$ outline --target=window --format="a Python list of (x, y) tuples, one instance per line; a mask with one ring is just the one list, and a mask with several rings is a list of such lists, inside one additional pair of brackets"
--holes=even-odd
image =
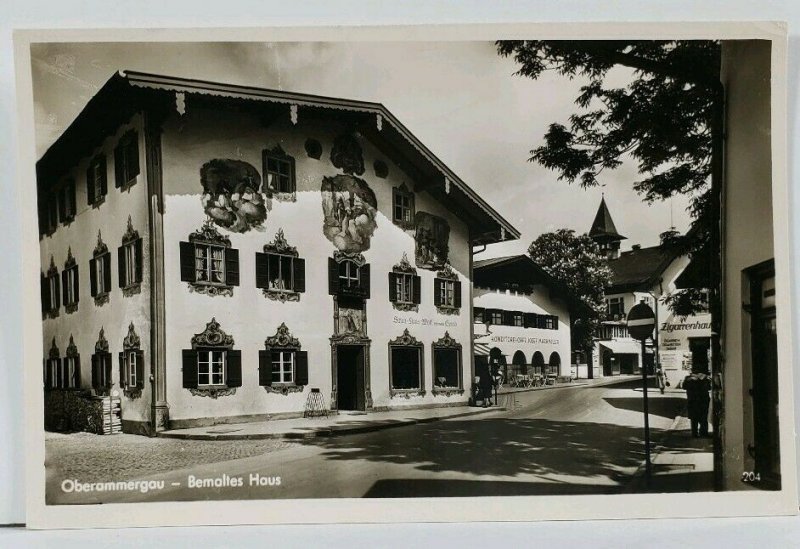
[(503, 325), (503, 311), (494, 309), (490, 311), (490, 319), (492, 325)]
[(271, 380), (273, 384), (280, 383), (294, 383), (294, 377), (295, 351), (291, 350), (273, 350), (271, 353), (272, 368), (271, 373)]
[(557, 317), (549, 315), (545, 317), (545, 329), (549, 329), (553, 330), (557, 329)]
[(181, 279), (197, 284), (195, 287), (204, 285), (235, 286), (239, 284), (239, 269), (238, 250), (221, 245), (198, 242), (180, 242)]
[(63, 367), (63, 380), (62, 387), (68, 389), (72, 389), (79, 388), (79, 374), (80, 364), (79, 357), (75, 356), (68, 356), (62, 361)]
[(411, 305), (420, 303), (421, 283), (420, 276), (410, 273), (389, 272), (389, 297), (390, 301), (396, 304), (402, 304)]
[(403, 346), (393, 346), (391, 349), (391, 389), (398, 390), (421, 389), (421, 349), (417, 347)]
[(71, 308), (77, 304), (79, 299), (78, 266), (75, 264), (67, 268), (62, 273), (62, 286), (64, 303), (67, 308)]
[(265, 183), (267, 188), (267, 192), (278, 193), (295, 193), (295, 165), (294, 158), (288, 155), (278, 146), (271, 151), (267, 150), (263, 150), (263, 158)]
[(438, 278), (434, 278), (434, 302), (437, 307), (448, 309), (458, 309), (461, 305), (461, 285), (460, 281)]
[(368, 264), (360, 265), (352, 260), (346, 259), (339, 262), (332, 258), (329, 258), (329, 293), (332, 295), (346, 295), (366, 298), (370, 298), (370, 267)]
[(225, 248), (221, 246), (205, 245), (195, 244), (195, 282), (201, 282), (225, 284), (225, 273), (224, 264)]
[(256, 286), (268, 291), (305, 292), (305, 260), (294, 256), (275, 253), (256, 253)]
[(75, 184), (74, 180), (68, 180), (61, 189), (59, 193), (60, 197), (58, 201), (59, 207), (59, 215), (61, 223), (68, 223), (75, 219), (76, 207)]
[(513, 315), (513, 325), (517, 327), (523, 327), (524, 324), (523, 319), (523, 313), (519, 312), (514, 312)]
[(536, 328), (538, 325), (538, 315), (535, 313), (523, 313), (523, 324), (525, 328)]
[(47, 279), (49, 300), (48, 305), (48, 310), (58, 310), (60, 306), (59, 298), (58, 275), (56, 271), (56, 273), (50, 274)]
[(105, 155), (97, 155), (90, 163), (87, 169), (86, 178), (87, 200), (88, 205), (93, 206), (98, 205), (103, 202), (104, 198), (107, 193), (107, 174), (106, 159)]
[(138, 352), (133, 350), (124, 352), (123, 369), (121, 379), (122, 386), (131, 387), (136, 387), (139, 383), (139, 376), (137, 375), (139, 367), (138, 360)]
[(122, 136), (114, 152), (115, 162), (115, 186), (119, 188), (127, 187), (134, 183), (136, 178), (139, 174), (139, 163), (138, 136), (136, 132), (132, 130)]
[(142, 282), (142, 238), (137, 238), (129, 242), (123, 241), (123, 245), (118, 250), (119, 286), (122, 288), (129, 288)]
[(625, 318), (624, 301), (624, 297), (614, 297), (606, 299), (607, 308), (608, 316), (615, 320), (620, 320)]
[(404, 184), (399, 187), (393, 188), (393, 219), (394, 223), (404, 228), (410, 229), (414, 228), (414, 194)]
[(58, 216), (59, 212), (58, 203), (58, 192), (44, 197), (39, 196), (39, 211), (40, 233), (43, 235), (51, 235), (57, 229), (58, 223)]
[(484, 308), (475, 307), (473, 311), (474, 313), (474, 322), (477, 323), (483, 323), (484, 321)]
[(97, 392), (105, 392), (112, 386), (111, 371), (111, 356), (109, 352), (97, 351), (92, 357), (92, 387)]
[(222, 350), (208, 350), (202, 349), (197, 351), (197, 387), (208, 386), (218, 386), (225, 385), (225, 359), (226, 351)]
[(48, 358), (45, 363), (45, 387), (50, 389), (60, 388), (60, 380), (62, 379), (61, 372), (61, 358)]
[(460, 387), (460, 350), (456, 349), (442, 349), (434, 348), (433, 354), (434, 364), (434, 388), (438, 387), (445, 388)]
[(110, 253), (107, 251), (96, 256), (90, 260), (90, 276), (91, 296), (96, 297), (106, 295), (111, 291), (111, 276)]

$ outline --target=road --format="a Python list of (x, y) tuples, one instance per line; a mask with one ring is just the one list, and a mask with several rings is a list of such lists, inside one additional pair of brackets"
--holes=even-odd
[[(128, 502), (133, 501), (184, 501), (200, 499), (243, 499), (361, 497), (594, 494), (619, 493), (643, 461), (642, 396), (640, 381), (631, 380), (604, 386), (556, 388), (512, 394), (500, 399), (509, 409), (468, 417), (357, 434), (301, 440), (246, 457), (185, 467), (141, 478), (164, 482), (164, 488), (146, 492), (64, 493), (58, 485), (64, 477), (52, 466), (48, 475), (48, 503)], [(685, 406), (681, 393), (662, 395), (650, 389), (650, 422), (655, 443)], [(218, 479), (226, 486), (214, 488), (189, 488), (191, 474), (197, 479)], [(248, 445), (258, 441), (229, 441), (231, 445)], [(265, 485), (251, 485), (257, 475)], [(72, 478), (84, 479), (76, 473)]]

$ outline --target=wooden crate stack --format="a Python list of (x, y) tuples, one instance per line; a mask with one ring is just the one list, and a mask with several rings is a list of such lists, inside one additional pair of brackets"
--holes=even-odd
[(102, 434), (116, 434), (122, 432), (121, 419), (121, 407), (120, 398), (116, 397), (106, 396), (102, 398)]

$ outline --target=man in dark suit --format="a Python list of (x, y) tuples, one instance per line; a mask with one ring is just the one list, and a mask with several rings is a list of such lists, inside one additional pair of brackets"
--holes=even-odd
[(696, 437), (700, 436), (705, 437), (709, 436), (708, 429), (708, 413), (710, 401), (709, 391), (711, 390), (711, 379), (706, 371), (698, 370), (693, 369), (693, 372), (685, 378), (682, 385), (687, 394), (688, 413), (691, 424), (692, 435)]

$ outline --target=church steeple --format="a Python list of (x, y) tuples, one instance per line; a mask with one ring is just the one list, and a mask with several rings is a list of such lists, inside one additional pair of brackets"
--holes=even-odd
[(597, 243), (601, 250), (606, 255), (608, 259), (616, 259), (619, 255), (620, 242), (626, 238), (618, 233), (603, 196), (592, 226), (589, 232), (589, 236)]

